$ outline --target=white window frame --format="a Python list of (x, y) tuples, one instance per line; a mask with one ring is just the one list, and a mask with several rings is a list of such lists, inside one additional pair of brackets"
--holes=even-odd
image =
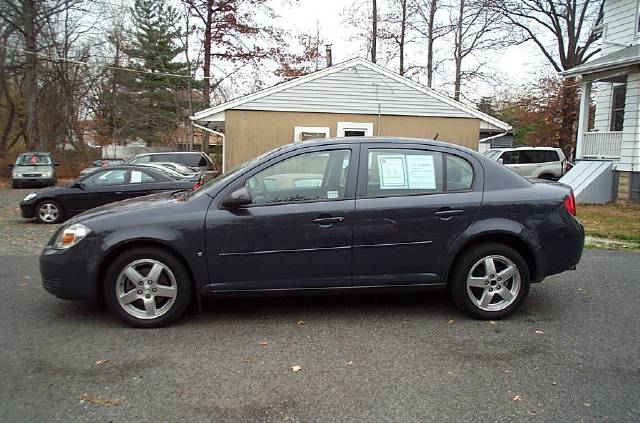
[(337, 122), (337, 137), (344, 137), (346, 131), (353, 130), (365, 130), (365, 136), (373, 136), (373, 123), (359, 122)]
[(301, 142), (301, 137), (304, 132), (320, 133), (324, 133), (326, 138), (330, 138), (330, 127), (316, 127), (298, 126), (294, 126), (294, 142)]

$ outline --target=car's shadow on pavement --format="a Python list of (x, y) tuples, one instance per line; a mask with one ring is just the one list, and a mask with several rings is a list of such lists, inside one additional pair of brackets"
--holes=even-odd
[[(418, 318), (422, 320), (440, 321), (454, 319), (470, 319), (458, 310), (446, 290), (417, 293), (327, 295), (225, 298), (203, 297), (200, 313), (196, 304), (191, 306), (182, 318), (171, 326), (194, 325), (199, 326), (233, 324), (261, 321), (304, 321), (308, 319), (329, 321), (346, 320), (368, 320), (377, 319), (389, 321)], [(60, 321), (76, 321), (84, 325), (90, 323), (104, 327), (123, 326), (109, 311), (106, 305), (97, 302), (69, 301), (57, 300), (57, 304), (50, 309), (52, 319)], [(533, 290), (522, 307), (513, 317), (531, 321), (542, 321), (555, 320), (566, 305), (554, 300), (551, 290)]]

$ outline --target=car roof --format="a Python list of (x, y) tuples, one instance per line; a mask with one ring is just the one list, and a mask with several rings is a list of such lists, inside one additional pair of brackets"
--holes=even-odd
[(560, 149), (557, 147), (537, 146), (528, 146), (530, 147), (524, 146), (526, 147), (522, 147), (504, 148), (493, 149), (491, 150), (510, 151), (533, 150), (556, 150)]
[(193, 151), (189, 152), (155, 152), (141, 153), (136, 155), (135, 157), (137, 157), (149, 155), (167, 155), (171, 154), (172, 155), (177, 154), (182, 155), (191, 154), (195, 154), (204, 155), (204, 153), (202, 152), (196, 151)]
[(51, 155), (53, 154), (49, 152), (37, 151), (27, 151), (22, 153), (18, 154), (20, 155), (35, 154), (49, 155)]

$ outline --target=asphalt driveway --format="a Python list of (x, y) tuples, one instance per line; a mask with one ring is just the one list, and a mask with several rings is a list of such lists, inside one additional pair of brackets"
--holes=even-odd
[[(0, 210), (0, 229), (13, 236), (29, 234), (22, 247), (0, 246), (0, 375), (0, 415), (2, 421), (266, 421), (289, 422), (323, 421), (623, 422), (640, 421), (640, 326), (638, 318), (640, 295), (640, 253), (587, 250), (578, 269), (534, 286), (522, 310), (507, 320), (496, 322), (473, 321), (460, 314), (443, 294), (223, 300), (207, 302), (203, 314), (192, 314), (168, 329), (140, 330), (124, 327), (100, 305), (59, 300), (47, 294), (40, 285), (36, 254), (52, 229), (18, 220)], [(0, 208), (6, 196), (0, 192)]]

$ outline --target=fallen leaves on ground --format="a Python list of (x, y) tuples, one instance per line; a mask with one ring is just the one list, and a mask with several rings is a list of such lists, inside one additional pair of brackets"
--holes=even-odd
[(449, 321), (448, 319), (448, 324), (455, 324), (456, 322), (455, 320), (451, 319)]
[(493, 320), (492, 320), (488, 322), (490, 323), (488, 324), (493, 325), (497, 325), (497, 322)]
[(528, 414), (532, 416), (535, 416), (536, 414), (536, 412), (532, 410), (528, 410), (527, 413)]
[(544, 333), (544, 331), (540, 330), (536, 330), (535, 333), (539, 335), (545, 334)]
[(302, 326), (306, 324), (307, 323), (303, 320), (301, 320), (297, 322), (297, 325)]
[(295, 373), (300, 372), (302, 369), (302, 367), (298, 365), (295, 365), (291, 367), (291, 370)]
[(80, 397), (81, 401), (84, 401), (97, 405), (109, 407), (116, 406), (120, 405), (123, 402), (119, 400), (106, 400), (100, 399), (93, 395), (85, 394), (84, 394)]
[(103, 360), (99, 360), (94, 363), (97, 365), (104, 365), (109, 363), (110, 361), (111, 360), (101, 359)]
[(268, 341), (264, 340), (263, 339), (260, 343), (260, 345), (264, 347), (268, 345)]
[(353, 361), (347, 361), (346, 364), (350, 366), (353, 365)]
[(522, 397), (519, 395), (514, 395), (511, 399), (513, 400), (511, 401), (517, 402), (522, 401)]

